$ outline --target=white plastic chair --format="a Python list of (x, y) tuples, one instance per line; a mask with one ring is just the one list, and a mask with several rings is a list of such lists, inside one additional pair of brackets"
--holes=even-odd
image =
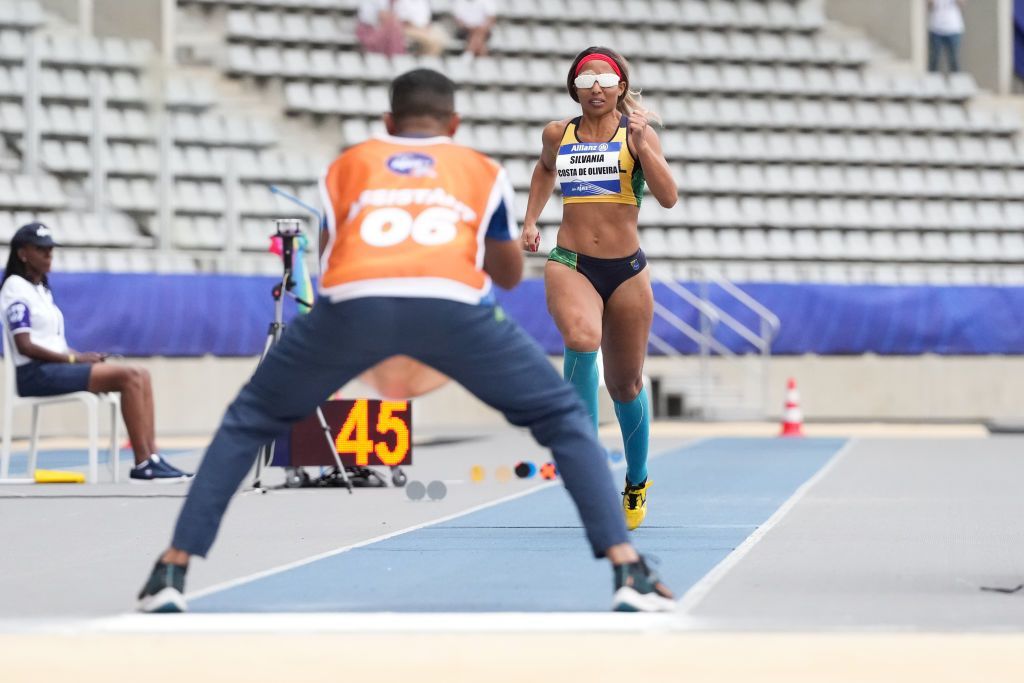
[(28, 462), (28, 477), (33, 477), (37, 464), (40, 419), (39, 411), (42, 406), (78, 401), (83, 403), (87, 411), (87, 420), (89, 444), (88, 449), (88, 483), (98, 483), (98, 457), (99, 405), (110, 406), (110, 445), (108, 462), (115, 484), (119, 479), (119, 427), (120, 393), (94, 393), (83, 391), (47, 397), (22, 397), (17, 394), (16, 371), (12, 353), (13, 342), (4, 322), (3, 329), (4, 396), (2, 450), (0, 454), (0, 479), (5, 479), (9, 476), (14, 408), (21, 406), (32, 406), (31, 435)]

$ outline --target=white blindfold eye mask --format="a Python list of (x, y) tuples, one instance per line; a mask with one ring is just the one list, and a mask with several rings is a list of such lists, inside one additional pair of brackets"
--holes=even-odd
[(596, 74), (590, 73), (588, 74), (581, 74), (574, 79), (574, 83), (577, 88), (584, 89), (588, 89), (592, 88), (595, 82), (603, 88), (611, 88), (617, 86), (621, 79), (616, 73), (608, 73)]

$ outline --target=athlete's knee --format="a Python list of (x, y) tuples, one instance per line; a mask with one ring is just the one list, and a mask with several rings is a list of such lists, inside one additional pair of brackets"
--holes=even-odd
[(581, 322), (574, 325), (570, 325), (563, 336), (565, 346), (570, 349), (580, 352), (590, 352), (597, 351), (601, 344), (602, 337), (600, 328)]
[(443, 386), (448, 380), (447, 376), (420, 362), (406, 357), (393, 357), (375, 366), (363, 374), (360, 379), (375, 389), (384, 399), (406, 399), (421, 396)]
[(617, 402), (622, 403), (628, 403), (634, 400), (640, 393), (643, 387), (643, 379), (641, 374), (637, 376), (620, 380), (612, 381), (606, 377), (607, 388), (612, 399)]
[(417, 387), (405, 378), (385, 373), (379, 373), (368, 381), (384, 399), (395, 400), (406, 399), (415, 395)]

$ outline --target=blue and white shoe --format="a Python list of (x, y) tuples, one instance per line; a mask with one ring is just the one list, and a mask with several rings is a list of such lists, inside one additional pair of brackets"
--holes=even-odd
[(192, 478), (193, 474), (184, 472), (175, 467), (158, 455), (154, 454), (146, 460), (133, 467), (130, 472), (130, 481), (138, 483), (148, 482), (159, 483), (174, 483), (186, 481)]
[(147, 582), (138, 595), (138, 611), (149, 613), (181, 613), (187, 611), (187, 604), (184, 597), (184, 584), (187, 567), (157, 562)]

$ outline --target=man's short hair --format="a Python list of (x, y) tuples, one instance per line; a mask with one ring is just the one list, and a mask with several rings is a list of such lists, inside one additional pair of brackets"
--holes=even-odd
[(390, 95), (391, 114), (396, 121), (414, 117), (429, 116), (446, 122), (455, 112), (455, 83), (443, 74), (430, 69), (415, 69), (396, 77), (391, 84)]

